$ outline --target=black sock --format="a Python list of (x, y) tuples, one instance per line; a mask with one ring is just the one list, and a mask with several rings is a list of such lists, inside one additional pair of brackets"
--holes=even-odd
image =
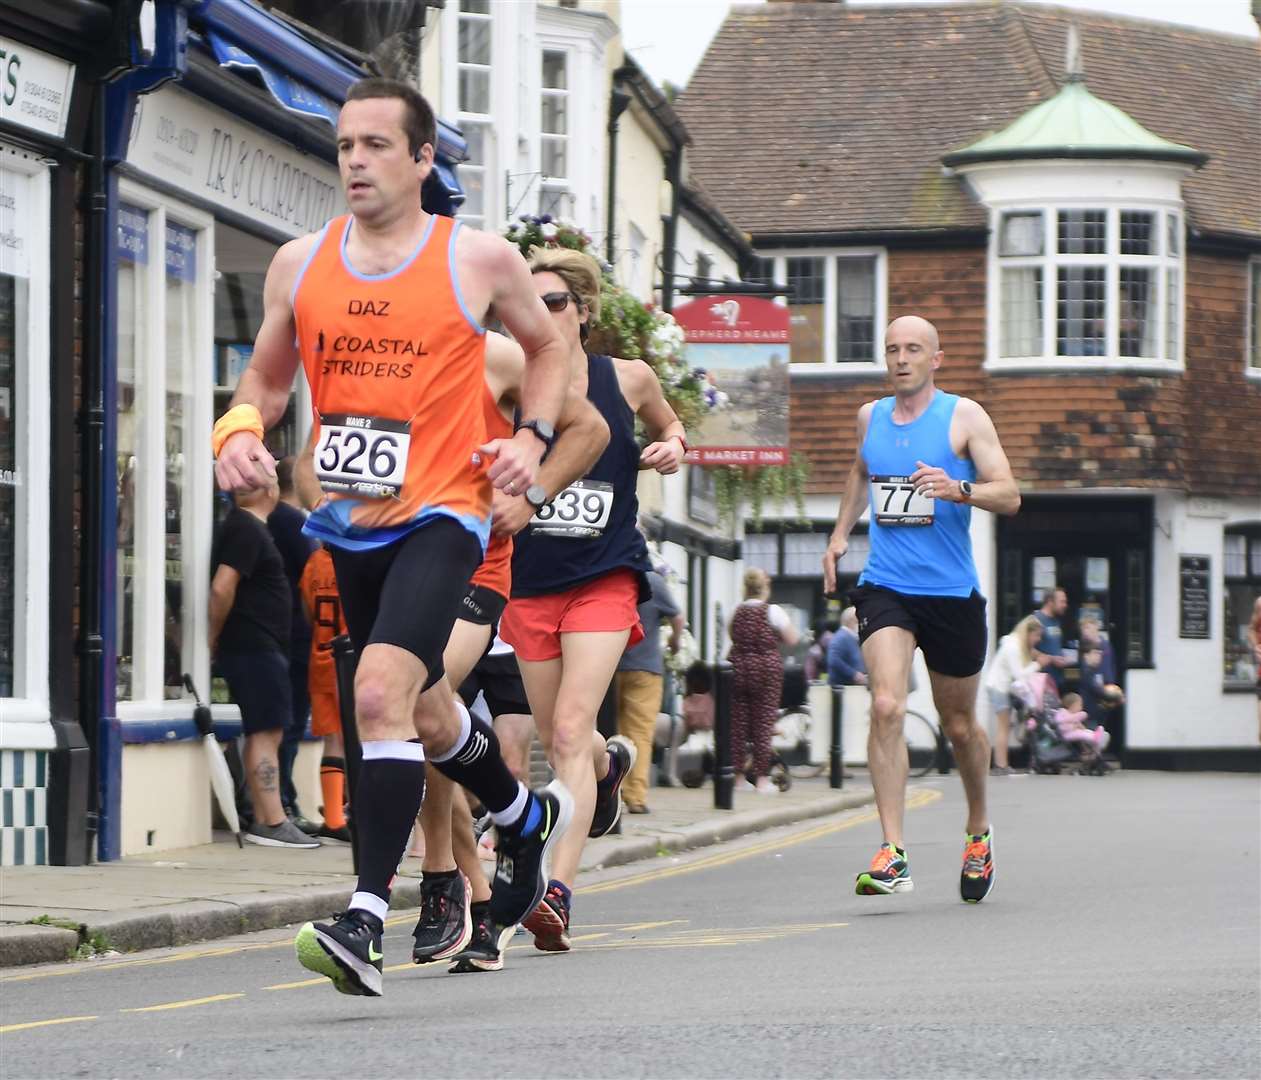
[[(354, 814), (358, 839), (359, 877), (356, 891), (370, 893), (388, 901), (391, 881), (395, 875), (423, 799), (425, 765), (423, 760), (408, 760), (390, 757), (368, 757), (365, 752), (354, 796)], [(367, 743), (365, 751), (374, 744)]]
[(482, 918), (489, 917), (490, 907), (490, 900), (474, 902), (470, 903), (470, 910), (471, 918), (475, 921)]
[(423, 882), (443, 881), (453, 879), (459, 873), (458, 868), (445, 871), (430, 871), (426, 870), (422, 872), (422, 878)]
[(469, 733), (463, 744), (449, 752), (442, 761), (431, 759), (433, 764), (451, 780), (467, 788), (492, 812), (502, 812), (512, 805), (518, 796), (519, 784), (503, 760), (499, 742), (492, 728), (477, 717), (471, 717)]

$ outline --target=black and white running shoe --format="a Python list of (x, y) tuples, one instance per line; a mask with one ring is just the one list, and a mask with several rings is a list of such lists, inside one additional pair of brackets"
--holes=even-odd
[(471, 973), (502, 970), (503, 966), (503, 956), (499, 944), (499, 932), (491, 920), (489, 912), (489, 905), (477, 905), (481, 909), (473, 920), (473, 930), (471, 939), (463, 951), (456, 955), (452, 966), (448, 969), (449, 973)]
[(331, 923), (306, 923), (299, 931), (295, 940), (296, 954), (303, 967), (329, 978), (340, 993), (359, 996), (382, 996), (382, 922), (369, 912), (356, 909), (335, 915)]
[(606, 835), (615, 827), (620, 819), (622, 807), (620, 792), (622, 784), (636, 762), (637, 748), (626, 736), (618, 735), (608, 739), (607, 748), (610, 761), (610, 775), (597, 785), (595, 810), (588, 835), (592, 839)]
[(564, 834), (572, 819), (574, 807), (572, 795), (560, 780), (554, 780), (544, 788), (532, 791), (520, 831), (498, 828), (498, 848), (490, 911), (491, 920), (501, 928), (513, 928), (534, 910), (546, 891), (550, 869), (549, 857), (554, 844)]

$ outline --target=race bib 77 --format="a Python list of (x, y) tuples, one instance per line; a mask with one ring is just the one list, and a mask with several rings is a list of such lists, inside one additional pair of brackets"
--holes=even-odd
[(400, 497), (403, 488), (410, 440), (410, 427), (408, 422), (376, 417), (336, 414), (321, 417), (320, 437), (314, 452), (315, 473), (324, 491), (378, 498)]
[(870, 504), (875, 521), (882, 526), (908, 527), (913, 526), (928, 526), (934, 523), (934, 500), (919, 493), (909, 476), (881, 475), (870, 478)]

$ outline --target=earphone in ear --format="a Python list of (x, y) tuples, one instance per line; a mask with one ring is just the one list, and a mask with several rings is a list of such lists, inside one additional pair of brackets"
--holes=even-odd
[(414, 160), (416, 163), (420, 163), (423, 157), (423, 145), (414, 152)]

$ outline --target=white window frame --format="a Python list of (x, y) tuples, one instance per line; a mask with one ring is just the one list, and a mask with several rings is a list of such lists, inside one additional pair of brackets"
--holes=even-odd
[(15, 548), (22, 544), (14, 575), (14, 688), (17, 696), (0, 699), (0, 746), (39, 749), (54, 747), (49, 694), (49, 561), (36, 555), (48, 542), (50, 522), (50, 404), (47, 390), (50, 376), (50, 308), (52, 283), (50, 261), (51, 195), (50, 170), (38, 157), (0, 142), (0, 167), (28, 177), (30, 200), (30, 260), (27, 287), (28, 310), (25, 326), (14, 330), (26, 335), (26, 367), (20, 378), (19, 396), (12, 404), (16, 414), (26, 418), (19, 435), (19, 458), (25, 465), (22, 487), (17, 490)]
[[(488, 13), (464, 12), (456, 0), (450, 9), (455, 17), (448, 23), (451, 27), (449, 51), (452, 80), (450, 95), (452, 107), (449, 111), (455, 115), (462, 130), (469, 124), (480, 126), (483, 130), (482, 142), (484, 159), (481, 163), (461, 163), (459, 169), (462, 176), (481, 175), (484, 206), (480, 215), (464, 212), (463, 206), (456, 212), (459, 219), (478, 229), (494, 229), (498, 219), (496, 215), (497, 171), (495, 167), (496, 111), (496, 93), (495, 62), (501, 43), (497, 39), (497, 19), (493, 0)], [(484, 22), (489, 28), (490, 65), (467, 63), (459, 59), (459, 29), (461, 21)], [(485, 71), (488, 84), (488, 113), (478, 113), (460, 109), (459, 76), (462, 69)]]
[[(119, 200), (149, 212), (149, 258), (143, 287), (148, 290), (146, 341), (148, 353), (136, 366), (145, 376), (137, 379), (137, 428), (143, 430), (141, 445), (164, 446), (166, 434), (165, 236), (167, 220), (198, 231), (195, 310), (198, 329), (191, 373), (192, 387), (189, 431), (206, 433), (206, 437), (188, 439), (181, 516), (192, 549), (183, 551), (183, 586), (184, 632), (188, 637), (194, 681), (205, 697), (209, 697), (208, 600), (213, 518), (213, 461), (208, 437), (213, 423), (214, 357), (213, 353), (214, 217), (123, 178), (119, 184)], [(166, 469), (150, 467), (143, 471), (136, 489), (136, 611), (134, 615), (132, 653), (136, 659), (131, 698), (117, 701), (118, 716), (123, 722), (192, 717), (192, 698), (165, 699), (163, 693)]]
[[(573, 48), (544, 43), (538, 49), (536, 66), (539, 79), (536, 119), (539, 171), (539, 212), (543, 212), (542, 203), (545, 196), (562, 196), (562, 203), (567, 205), (564, 212), (554, 215), (572, 222), (574, 215), (574, 197), (572, 189), (573, 158), (574, 82), (577, 67)], [(565, 68), (565, 89), (543, 87), (542, 82), (543, 58), (547, 52), (563, 56)], [(548, 98), (561, 98), (565, 107), (565, 133), (543, 132), (543, 105)], [(567, 176), (555, 176), (544, 173), (544, 142), (549, 141), (563, 141)]]
[[(990, 234), (987, 256), (987, 320), (986, 369), (997, 371), (1032, 371), (1065, 370), (1088, 372), (1180, 372), (1184, 370), (1186, 318), (1186, 240), (1184, 207), (1151, 200), (1068, 199), (1003, 203), (991, 207)], [(1105, 270), (1106, 347), (1102, 356), (1061, 356), (1056, 353), (1058, 269), (1075, 266), (1102, 266)], [(1033, 267), (1042, 268), (1042, 354), (1035, 356), (1002, 358), (1002, 269)], [(1156, 323), (1157, 357), (1124, 357), (1120, 355), (1119, 324), (1120, 268), (1139, 267), (1155, 270), (1156, 294), (1153, 310)], [(1062, 211), (1102, 210), (1105, 214), (1106, 251), (1096, 254), (1060, 254), (1057, 250), (1057, 214)], [(1035, 256), (1000, 256), (999, 249), (1004, 215), (1041, 212), (1043, 220), (1043, 254)], [(1122, 212), (1152, 213), (1155, 217), (1154, 236), (1158, 252), (1153, 255), (1120, 255), (1120, 216)], [(1177, 341), (1171, 355), (1168, 346), (1168, 273), (1171, 269), (1177, 272)], [(1177, 255), (1168, 254), (1169, 216), (1174, 217), (1180, 241)]]
[[(1253, 256), (1246, 262), (1244, 307), (1245, 321), (1244, 348), (1244, 374), (1250, 380), (1261, 382), (1261, 366), (1253, 365), (1254, 339), (1261, 339), (1261, 301), (1255, 310), (1252, 301), (1257, 288), (1261, 283), (1261, 256)], [(1254, 286), (1254, 278), (1258, 279)]]
[[(884, 356), (884, 333), (887, 322), (888, 287), (887, 274), (887, 249), (880, 247), (826, 247), (760, 250), (755, 253), (758, 257), (773, 260), (775, 282), (786, 282), (786, 260), (790, 258), (826, 258), (824, 293), (824, 348), (826, 359), (821, 363), (789, 363), (790, 376), (815, 376), (859, 378), (884, 377), (887, 369)], [(875, 289), (873, 355), (869, 360), (840, 361), (836, 357), (837, 344), (836, 313), (837, 260), (842, 258), (867, 259), (875, 257)], [(790, 306), (787, 296), (775, 298), (781, 306)]]

